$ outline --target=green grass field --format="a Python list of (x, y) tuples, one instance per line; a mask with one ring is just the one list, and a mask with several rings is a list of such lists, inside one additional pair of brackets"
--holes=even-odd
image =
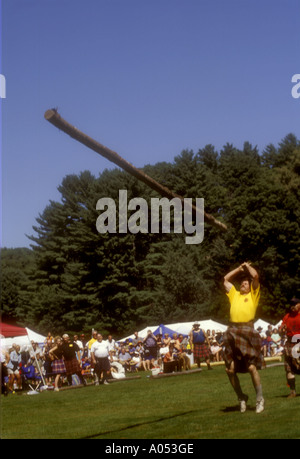
[(17, 395), (1, 396), (1, 439), (162, 439), (300, 439), (299, 421), (300, 396), (294, 399), (286, 399), (289, 390), (286, 384), (283, 366), (270, 367), (260, 372), (266, 404), (265, 412), (259, 414), (255, 414), (255, 396), (249, 375), (240, 375), (243, 389), (249, 396), (247, 413), (240, 414), (236, 398), (227, 379), (223, 365), (208, 371), (205, 367), (202, 372), (161, 379), (148, 378), (149, 373), (140, 373), (141, 379), (116, 382), (106, 386), (91, 386), (61, 391), (57, 393), (46, 391), (36, 395)]

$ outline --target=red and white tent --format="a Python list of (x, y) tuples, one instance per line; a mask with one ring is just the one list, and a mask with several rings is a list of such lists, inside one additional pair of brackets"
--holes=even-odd
[(3, 338), (8, 338), (20, 336), (27, 336), (28, 334), (26, 328), (24, 328), (8, 324), (1, 322), (0, 325), (0, 336), (1, 334)]
[(32, 341), (33, 341), (41, 345), (45, 342), (46, 337), (33, 331), (26, 327), (20, 327), (13, 325), (8, 324), (1, 322), (0, 325), (0, 329), (1, 343), (3, 347), (9, 347), (13, 344), (17, 344), (21, 346), (24, 345), (28, 345)]

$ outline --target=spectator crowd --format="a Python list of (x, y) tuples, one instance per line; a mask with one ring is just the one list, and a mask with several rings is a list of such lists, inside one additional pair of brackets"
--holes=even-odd
[[(120, 379), (140, 371), (152, 371), (153, 374), (178, 372), (190, 370), (195, 363), (200, 370), (202, 361), (206, 362), (207, 368), (211, 369), (210, 363), (223, 361), (223, 333), (219, 330), (202, 330), (199, 323), (195, 323), (189, 335), (173, 333), (171, 337), (168, 333), (155, 335), (149, 329), (145, 338), (141, 338), (136, 331), (134, 337), (123, 341), (116, 341), (111, 334), (104, 338), (98, 331), (94, 330), (88, 338), (83, 334), (75, 334), (72, 338), (67, 334), (55, 337), (49, 332), (44, 343), (39, 345), (34, 342), (27, 346), (12, 345), (11, 349), (6, 350), (2, 348), (1, 352), (2, 380), (2, 394), (14, 393), (28, 388), (28, 384), (46, 385), (48, 389), (59, 391), (62, 386), (92, 383), (96, 385), (103, 384), (109, 384), (110, 379)], [(271, 357), (283, 354), (285, 336), (270, 325), (266, 331), (258, 328), (262, 341), (261, 351), (264, 357)]]

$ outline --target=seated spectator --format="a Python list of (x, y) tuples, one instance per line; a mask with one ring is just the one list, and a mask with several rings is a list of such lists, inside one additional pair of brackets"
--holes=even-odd
[(84, 372), (89, 373), (91, 368), (91, 359), (87, 357), (82, 357), (82, 362), (81, 366), (82, 368), (82, 372)]
[(134, 355), (135, 359), (139, 358), (139, 362), (137, 366), (135, 367), (139, 370), (146, 370), (145, 349), (143, 344), (141, 340), (140, 339), (137, 343), (137, 344), (134, 349)]
[(131, 357), (129, 353), (130, 352), (127, 352), (125, 347), (123, 346), (118, 356), (118, 362), (124, 367), (125, 371), (125, 372), (130, 370), (130, 365)]
[(94, 379), (94, 368), (92, 368), (91, 359), (83, 355), (81, 358), (81, 373), (85, 379), (87, 381), (89, 378)]
[(142, 364), (142, 359), (139, 353), (134, 349), (131, 354), (131, 359), (129, 363), (130, 365), (130, 371), (132, 372), (136, 372), (141, 368)]
[(126, 351), (131, 355), (129, 356), (133, 356), (135, 352), (135, 348), (132, 342), (130, 342), (128, 346), (128, 350)]
[(209, 338), (210, 342), (212, 342), (216, 340), (216, 331), (214, 330), (211, 331), (210, 340)]
[(111, 352), (111, 374), (112, 378), (116, 379), (120, 379), (125, 378), (125, 367), (120, 363), (117, 355), (115, 350), (114, 350), (112, 351)]
[(214, 340), (211, 334), (210, 328), (209, 330), (208, 328), (206, 331), (206, 335), (210, 345), (211, 345)]
[(163, 372), (166, 373), (172, 373), (178, 370), (178, 361), (177, 354), (174, 347), (174, 343), (172, 341), (169, 346), (169, 351), (164, 355), (163, 360)]
[(214, 341), (213, 341), (210, 347), (210, 351), (212, 355), (213, 361), (219, 362), (220, 360), (220, 355), (222, 351), (222, 347), (220, 347), (216, 340)]
[(219, 330), (217, 330), (216, 333), (215, 337), (215, 341), (217, 341), (218, 345), (221, 346), (223, 345), (223, 341), (224, 341), (223, 337), (223, 333)]
[(221, 349), (221, 351), (219, 353), (219, 361), (220, 361), (224, 360), (223, 355), (223, 349), (224, 333), (219, 330), (217, 330), (216, 333), (216, 339), (215, 339), (218, 345)]
[(162, 341), (163, 341), (163, 346), (165, 347), (169, 347), (171, 340), (171, 338), (168, 333), (165, 333), (164, 338)]

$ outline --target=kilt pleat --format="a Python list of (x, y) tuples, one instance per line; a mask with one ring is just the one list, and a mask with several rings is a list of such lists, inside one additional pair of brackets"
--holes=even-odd
[(81, 372), (80, 366), (76, 357), (71, 360), (66, 360), (64, 361), (66, 369), (66, 373), (67, 375), (71, 375), (76, 373)]
[(63, 359), (58, 359), (56, 360), (55, 360), (51, 363), (52, 373), (57, 374), (62, 374), (66, 373), (66, 368)]
[(261, 336), (254, 328), (253, 323), (237, 324), (232, 323), (228, 328), (224, 334), (223, 340), (224, 352), (224, 361), (228, 369), (233, 360), (235, 364), (235, 371), (241, 373), (247, 373), (250, 365), (254, 365), (257, 369), (261, 369), (263, 365), (263, 357), (261, 349), (262, 343)]
[(208, 346), (204, 343), (203, 344), (195, 343), (194, 344), (193, 352), (194, 356), (194, 359), (203, 359), (207, 360), (210, 356), (210, 350)]

